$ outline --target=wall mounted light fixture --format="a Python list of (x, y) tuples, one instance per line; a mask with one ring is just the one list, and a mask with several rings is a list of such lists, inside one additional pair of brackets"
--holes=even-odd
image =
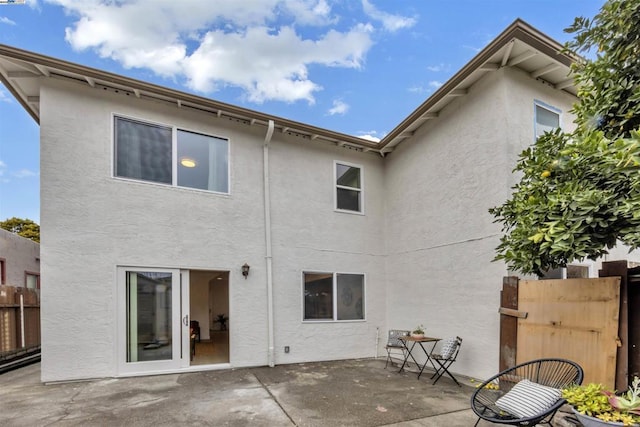
[(246, 263), (241, 267), (242, 271), (242, 275), (247, 279), (248, 273), (249, 275), (250, 266)]

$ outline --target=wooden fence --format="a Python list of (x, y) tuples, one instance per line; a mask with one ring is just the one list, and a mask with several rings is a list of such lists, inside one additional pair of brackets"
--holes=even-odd
[(23, 349), (39, 347), (41, 341), (40, 318), (40, 308), (38, 291), (26, 288), (7, 286), (0, 286), (0, 356)]
[(517, 278), (505, 278), (503, 285), (501, 315), (501, 368), (537, 358), (554, 357), (570, 359), (580, 364), (585, 372), (584, 383), (591, 382), (601, 383), (610, 388), (614, 388), (616, 381), (616, 355), (620, 341), (618, 334), (618, 324), (620, 304), (620, 277), (608, 277), (606, 278), (551, 280), (517, 280)]

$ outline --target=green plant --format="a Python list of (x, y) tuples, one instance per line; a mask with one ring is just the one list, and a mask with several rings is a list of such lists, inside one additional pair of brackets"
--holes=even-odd
[(424, 334), (424, 326), (421, 324), (415, 328), (412, 332), (412, 334)]
[(575, 385), (563, 390), (563, 398), (580, 413), (608, 422), (620, 422), (627, 426), (640, 424), (640, 379), (636, 376), (628, 390), (618, 396), (613, 392), (604, 388), (601, 384), (591, 383), (584, 385)]
[(604, 255), (620, 241), (633, 249), (640, 248), (640, 115), (640, 75), (637, 71), (637, 53), (640, 49), (640, 3), (636, 0), (608, 0), (593, 19), (577, 18), (567, 31), (576, 37), (566, 45), (567, 51), (591, 54), (583, 58), (577, 57), (572, 69), (578, 91), (578, 101), (573, 108), (577, 128), (571, 133), (558, 130), (546, 133), (521, 154), (515, 169), (521, 179), (513, 188), (512, 194), (506, 202), (489, 210), (497, 222), (502, 224), (503, 235), (496, 250), (496, 259), (506, 262), (510, 270), (541, 275), (545, 270), (564, 266), (573, 260), (596, 259)]

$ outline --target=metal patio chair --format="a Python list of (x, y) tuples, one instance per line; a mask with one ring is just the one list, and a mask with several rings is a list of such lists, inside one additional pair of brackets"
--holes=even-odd
[(435, 378), (433, 385), (441, 378), (443, 374), (447, 374), (459, 387), (461, 385), (448, 369), (456, 360), (458, 354), (462, 343), (462, 338), (455, 336), (457, 337), (447, 339), (443, 341), (439, 353), (431, 352), (430, 357), (437, 365), (436, 370), (432, 376), (431, 379)]
[(563, 359), (548, 358), (530, 361), (502, 371), (479, 385), (471, 397), (471, 407), (474, 413), (479, 417), (475, 425), (482, 419), (497, 424), (503, 424), (523, 426), (533, 426), (539, 424), (550, 424), (557, 410), (566, 402), (561, 396), (561, 389), (574, 384), (581, 385), (583, 378), (583, 369), (575, 362)]
[(394, 355), (401, 357), (401, 361), (405, 360), (407, 355), (407, 351), (405, 346), (403, 342), (398, 337), (405, 336), (409, 336), (410, 331), (406, 330), (401, 330), (393, 329), (388, 331), (388, 340), (385, 346), (385, 350), (387, 351), (387, 356), (385, 366), (385, 370), (388, 365), (390, 361), (393, 364)]

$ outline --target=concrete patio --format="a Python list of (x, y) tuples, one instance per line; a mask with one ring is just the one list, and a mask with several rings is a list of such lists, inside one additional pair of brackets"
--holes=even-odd
[(474, 386), (468, 378), (460, 377), (462, 388), (444, 376), (434, 387), (426, 374), (418, 380), (413, 372), (398, 373), (396, 368), (384, 369), (384, 359), (364, 359), (243, 369), (208, 371), (203, 372), (43, 385), (40, 381), (40, 363), (0, 375), (0, 425), (7, 426), (247, 426), (398, 426), (406, 427), (473, 426), (476, 418), (468, 405)]

